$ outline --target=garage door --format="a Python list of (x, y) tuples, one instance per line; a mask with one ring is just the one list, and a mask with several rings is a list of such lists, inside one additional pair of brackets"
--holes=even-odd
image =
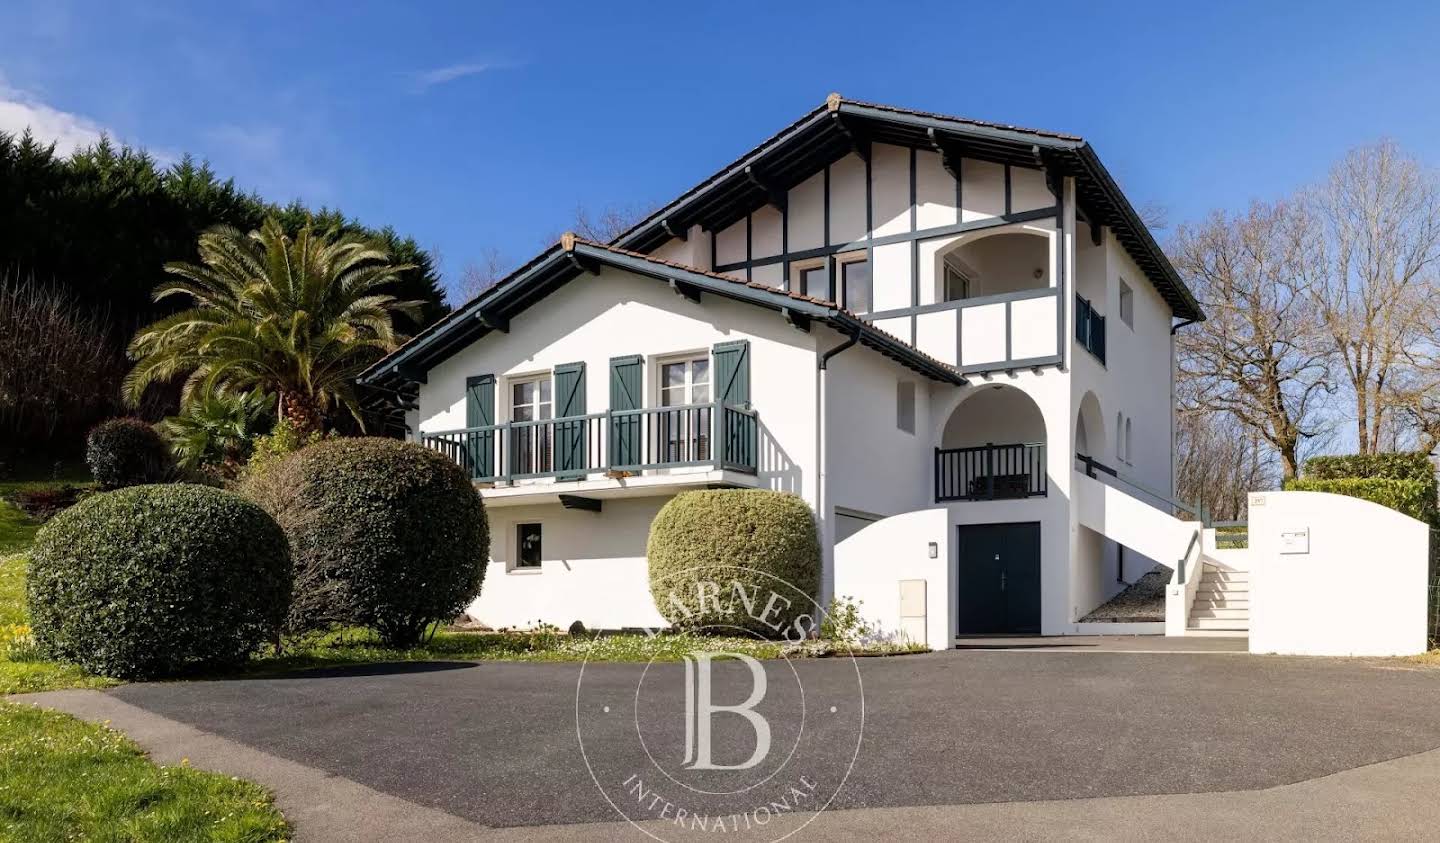
[(1031, 522), (959, 526), (957, 541), (958, 586), (957, 635), (1005, 633), (1038, 633), (1040, 629), (1040, 523)]

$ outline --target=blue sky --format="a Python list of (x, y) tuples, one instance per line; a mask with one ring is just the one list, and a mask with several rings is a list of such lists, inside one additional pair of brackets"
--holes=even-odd
[(1164, 205), (1172, 224), (1273, 197), (1320, 177), (1349, 147), (1388, 135), (1431, 164), (1440, 164), (1439, 3), (1203, 3), (1163, 10), (1158, 3), (744, 3), (703, 4), (354, 2), (108, 3), (8, 0), (0, 29), (0, 129), (31, 121), (67, 145), (104, 131), (170, 158), (188, 150), (269, 199), (334, 205), (372, 225), (390, 224), (439, 252), (448, 278), (492, 249), (519, 263), (568, 225), (576, 209), (666, 201), (817, 104), (833, 89), (848, 97), (1081, 134), (1091, 141), (1134, 202)]

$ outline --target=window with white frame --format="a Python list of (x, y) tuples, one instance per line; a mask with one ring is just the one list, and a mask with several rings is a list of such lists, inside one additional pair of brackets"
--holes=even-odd
[(671, 409), (656, 416), (658, 442), (665, 451), (660, 461), (676, 463), (705, 461), (710, 459), (710, 429), (712, 417), (711, 367), (708, 354), (701, 354), (663, 361), (659, 365), (659, 385), (660, 406)]
[(1119, 311), (1122, 321), (1133, 330), (1134, 326), (1133, 310), (1134, 306), (1134, 294), (1130, 286), (1122, 279), (1119, 283)]
[(542, 473), (551, 471), (553, 448), (553, 425), (538, 423), (550, 421), (553, 417), (553, 397), (551, 376), (547, 374), (539, 376), (511, 381), (510, 421), (520, 423), (511, 428), (512, 470), (515, 474)]

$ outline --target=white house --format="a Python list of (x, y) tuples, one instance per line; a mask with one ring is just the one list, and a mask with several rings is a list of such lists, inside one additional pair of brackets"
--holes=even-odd
[[(1172, 482), (1174, 331), (1204, 314), (1089, 144), (1077, 137), (857, 102), (831, 95), (827, 101), (606, 245), (568, 236), (371, 368), (362, 380), (401, 398), (414, 437), (456, 458), (480, 486), (492, 520), (493, 560), (471, 614), (493, 626), (572, 623), (608, 628), (662, 624), (648, 593), (645, 552), (648, 524), (666, 500), (685, 489), (755, 487), (795, 492), (815, 509), (825, 555), (825, 595), (835, 590), (836, 546), (872, 522), (929, 508), (938, 526), (952, 634), (1080, 631), (1079, 619), (1159, 562), (1200, 564), (1204, 548), (1189, 545), (1196, 526), (1160, 511)], [(892, 565), (886, 546), (869, 543), (864, 565)]]

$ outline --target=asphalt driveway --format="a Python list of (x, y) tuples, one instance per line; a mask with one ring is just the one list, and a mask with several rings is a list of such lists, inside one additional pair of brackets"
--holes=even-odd
[[(1254, 789), (1292, 783), (1440, 747), (1440, 672), (1379, 661), (1308, 659), (1220, 654), (1006, 651), (977, 650), (859, 661), (864, 684), (865, 728), (859, 756), (832, 809), (940, 805)], [(262, 679), (129, 685), (108, 692), (126, 703), (301, 764), (327, 771), (389, 794), (494, 827), (618, 820), (590, 778), (576, 739), (576, 664), (495, 663), (382, 666)], [(846, 699), (856, 671), (845, 659), (796, 662), (809, 700)], [(642, 666), (604, 663), (586, 668), (587, 693), (633, 696)], [(625, 723), (587, 739), (589, 753), (625, 752)], [(817, 759), (813, 775), (839, 775), (832, 757)], [(817, 717), (807, 726), (823, 746), (828, 723)]]

